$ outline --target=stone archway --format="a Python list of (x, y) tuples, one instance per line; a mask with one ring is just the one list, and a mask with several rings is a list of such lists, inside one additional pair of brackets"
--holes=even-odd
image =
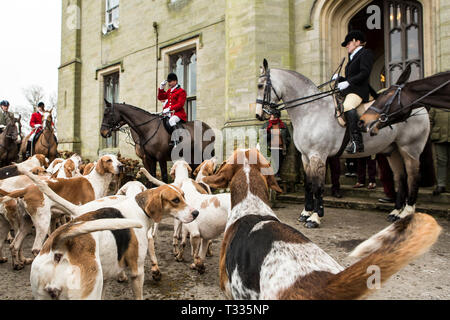
[[(347, 54), (340, 45), (348, 30), (348, 25), (353, 16), (374, 0), (360, 0), (356, 1), (336, 0), (318, 0), (314, 2), (311, 12), (311, 21), (314, 21), (314, 25), (319, 27), (320, 53), (321, 68), (320, 72), (321, 76), (321, 81), (326, 82), (330, 74)], [(424, 70), (424, 77), (438, 72), (437, 60), (438, 50), (436, 42), (436, 30), (439, 22), (434, 18), (439, 10), (439, 0), (417, 0), (422, 4), (423, 14), (423, 48)]]

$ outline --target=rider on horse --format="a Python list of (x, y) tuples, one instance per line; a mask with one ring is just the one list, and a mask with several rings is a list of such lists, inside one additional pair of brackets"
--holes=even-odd
[(349, 54), (349, 61), (345, 69), (346, 77), (340, 77), (339, 80), (337, 74), (333, 75), (333, 80), (338, 80), (338, 88), (345, 99), (343, 103), (344, 110), (344, 114), (351, 137), (351, 141), (345, 150), (349, 153), (353, 154), (359, 152), (364, 152), (364, 148), (362, 136), (357, 124), (359, 119), (356, 109), (362, 102), (367, 102), (369, 98), (369, 81), (374, 59), (373, 54), (370, 50), (363, 48), (366, 43), (365, 35), (360, 30), (355, 30), (348, 33), (341, 45), (347, 49)]
[(14, 118), (14, 114), (8, 111), (10, 105), (8, 101), (4, 100), (0, 102), (0, 103), (2, 111), (0, 113), (0, 133), (2, 133), (5, 127), (9, 124), (10, 120)]
[[(174, 131), (178, 129), (182, 129), (181, 123), (187, 122), (187, 116), (184, 107), (186, 100), (187, 95), (185, 90), (178, 84), (178, 79), (175, 73), (170, 73), (165, 81), (160, 84), (158, 95), (158, 99), (161, 101), (165, 101), (163, 112), (163, 114), (170, 115), (169, 124)], [(174, 135), (173, 139), (170, 144), (175, 147), (179, 143), (179, 139), (178, 135)], [(164, 89), (167, 83), (169, 85), (169, 89), (170, 90), (166, 91)]]
[[(43, 122), (42, 118), (45, 111), (45, 105), (43, 102), (39, 102), (38, 107), (38, 112), (33, 113), (30, 120), (30, 125), (32, 129), (32, 131), (29, 139), (27, 143), (26, 157), (30, 157), (32, 154), (32, 146), (34, 146), (36, 142), (43, 130)], [(53, 122), (52, 125), (53, 127)]]

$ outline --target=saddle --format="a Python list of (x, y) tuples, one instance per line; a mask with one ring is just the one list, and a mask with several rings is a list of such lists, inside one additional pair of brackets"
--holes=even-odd
[(164, 127), (170, 136), (173, 132), (174, 131), (177, 129), (186, 129), (184, 126), (185, 122), (182, 120), (178, 122), (176, 126), (172, 127), (171, 125), (170, 127), (169, 120), (171, 118), (167, 117), (163, 117), (162, 119)]
[[(334, 101), (335, 105), (335, 115), (338, 122), (341, 127), (345, 128), (346, 126), (346, 122), (344, 114), (343, 99), (337, 97)], [(364, 102), (359, 105), (356, 109), (357, 111), (358, 117), (361, 117), (369, 108), (375, 101), (375, 99), (371, 100), (368, 102)]]

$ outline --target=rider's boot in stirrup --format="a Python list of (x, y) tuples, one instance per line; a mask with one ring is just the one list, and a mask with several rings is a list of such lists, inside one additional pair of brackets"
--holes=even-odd
[(32, 142), (28, 140), (27, 142), (26, 153), (25, 155), (27, 159), (28, 158), (31, 157), (31, 146)]
[(361, 132), (358, 127), (358, 122), (359, 118), (356, 109), (351, 110), (344, 113), (347, 124), (348, 129), (351, 136), (351, 140), (349, 144), (346, 149), (347, 152), (352, 154), (364, 152), (364, 146)]
[(173, 130), (170, 143), (169, 144), (170, 147), (176, 147), (180, 142), (180, 138), (178, 133), (177, 130), (183, 128), (177, 123), (173, 128)]

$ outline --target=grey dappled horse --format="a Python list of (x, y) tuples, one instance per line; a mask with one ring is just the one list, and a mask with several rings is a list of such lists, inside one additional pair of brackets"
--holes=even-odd
[[(335, 116), (335, 105), (332, 97), (328, 96), (319, 100), (287, 110), (292, 122), (294, 143), (301, 155), (306, 176), (305, 187), (305, 207), (298, 220), (306, 223), (306, 228), (318, 228), (321, 222), (320, 220), (324, 215), (323, 198), (327, 158), (338, 154), (343, 144), (346, 129), (340, 126)], [(379, 153), (386, 154), (394, 174), (397, 189), (401, 186), (404, 190), (398, 190), (395, 208), (389, 215), (392, 221), (414, 213), (418, 190), (419, 168), (420, 163), (419, 159), (428, 139), (430, 128), (428, 113), (425, 109), (413, 117), (409, 118), (407, 122), (403, 122), (392, 125), (392, 129), (386, 128), (380, 131), (377, 136), (372, 137), (367, 133), (363, 133), (363, 138), (365, 149), (364, 153), (350, 154), (344, 151), (341, 157), (346, 158), (356, 158), (365, 157)], [(294, 71), (278, 69), (270, 69), (265, 58), (258, 83), (258, 101), (256, 111), (258, 119), (263, 120), (271, 111), (280, 100), (287, 102), (302, 97), (313, 95), (320, 92), (316, 85), (308, 78)], [(407, 184), (398, 184), (407, 178)], [(270, 101), (265, 101), (263, 97), (270, 97)], [(286, 103), (287, 107), (296, 103)], [(406, 187), (407, 189), (407, 203), (406, 200)], [(269, 88), (271, 94), (267, 94)]]

